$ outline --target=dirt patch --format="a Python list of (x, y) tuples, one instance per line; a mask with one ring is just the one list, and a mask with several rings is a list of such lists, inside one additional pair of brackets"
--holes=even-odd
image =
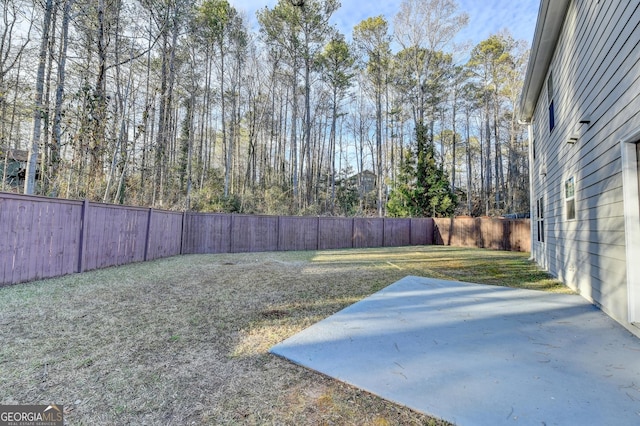
[(285, 311), (276, 309), (271, 309), (273, 310), (269, 310), (261, 312), (260, 314), (263, 318), (268, 319), (280, 319), (285, 317), (289, 315), (289, 313)]
[[(445, 423), (394, 404), (268, 354), (269, 347), (409, 274), (452, 278), (470, 276), (507, 285), (514, 280), (535, 289), (537, 283), (549, 288), (548, 276), (532, 268), (524, 255), (475, 250), (413, 247), (399, 249), (185, 256), (97, 271), (0, 289), (0, 394), (0, 403), (30, 404), (54, 402), (65, 405), (69, 424), (136, 424), (159, 425), (212, 424), (279, 424), (283, 425), (352, 424), (419, 424), (440, 425)], [(457, 261), (453, 269), (447, 269), (443, 254)], [(509, 279), (495, 278), (508, 271)]]

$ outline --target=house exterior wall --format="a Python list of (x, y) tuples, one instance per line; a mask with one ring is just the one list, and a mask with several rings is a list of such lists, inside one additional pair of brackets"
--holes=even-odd
[[(24, 180), (28, 155), (28, 151), (4, 148), (5, 147), (0, 147), (0, 187), (2, 187), (2, 179), (4, 179), (5, 189), (21, 187), (24, 183)], [(39, 176), (39, 164), (36, 172)]]
[[(548, 91), (546, 82), (538, 97), (531, 122), (532, 224), (532, 258), (634, 333), (640, 335), (640, 330), (629, 322), (623, 186), (620, 140), (640, 127), (640, 11), (640, 3), (635, 0), (587, 1), (572, 0), (569, 4), (563, 26), (545, 80), (552, 72), (555, 128), (550, 132)], [(568, 217), (571, 202), (567, 203), (565, 183), (573, 177), (575, 190), (575, 220)], [(544, 201), (544, 242), (538, 241), (537, 201)], [(573, 137), (576, 141), (567, 143)]]

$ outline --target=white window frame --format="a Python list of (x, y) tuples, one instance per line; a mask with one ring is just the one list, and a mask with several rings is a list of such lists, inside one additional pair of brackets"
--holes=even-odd
[(544, 195), (536, 199), (536, 216), (535, 221), (536, 219), (537, 235), (537, 242), (543, 244), (545, 243), (544, 226)]
[(627, 277), (628, 305), (628, 317), (630, 323), (640, 323), (640, 262), (637, 261), (640, 257), (640, 186), (638, 168), (637, 145), (640, 141), (640, 127), (626, 136), (620, 141), (622, 157), (623, 199), (624, 208), (626, 261)]
[[(567, 221), (572, 221), (577, 219), (576, 198), (575, 196), (576, 188), (575, 176), (571, 176), (564, 181), (563, 189), (565, 204), (565, 216)], [(570, 182), (572, 187), (572, 193), (570, 197), (568, 194), (568, 186)], [(569, 206), (570, 204), (574, 204), (572, 208), (573, 214), (572, 218), (568, 215), (571, 210)]]

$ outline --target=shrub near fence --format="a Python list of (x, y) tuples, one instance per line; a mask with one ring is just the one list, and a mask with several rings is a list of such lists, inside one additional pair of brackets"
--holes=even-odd
[(438, 244), (525, 251), (529, 249), (529, 220), (473, 219), (469, 218), (451, 219), (412, 218), (402, 219), (380, 218), (290, 217), (261, 216), (175, 212), (136, 207), (0, 193), (0, 285), (11, 284), (64, 275), (72, 273), (183, 254), (195, 254), (383, 247)]

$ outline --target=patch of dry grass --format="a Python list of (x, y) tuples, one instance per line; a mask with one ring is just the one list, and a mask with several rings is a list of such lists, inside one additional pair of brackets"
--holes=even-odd
[(438, 247), (412, 247), (406, 248), (304, 252), (185, 256), (97, 271), (0, 289), (0, 402), (22, 404), (54, 402), (65, 405), (67, 423), (84, 425), (113, 424), (183, 425), (189, 424), (368, 425), (441, 425), (446, 424), (272, 356), (267, 351), (274, 344), (409, 274), (558, 291), (567, 291), (532, 265), (524, 254)]

